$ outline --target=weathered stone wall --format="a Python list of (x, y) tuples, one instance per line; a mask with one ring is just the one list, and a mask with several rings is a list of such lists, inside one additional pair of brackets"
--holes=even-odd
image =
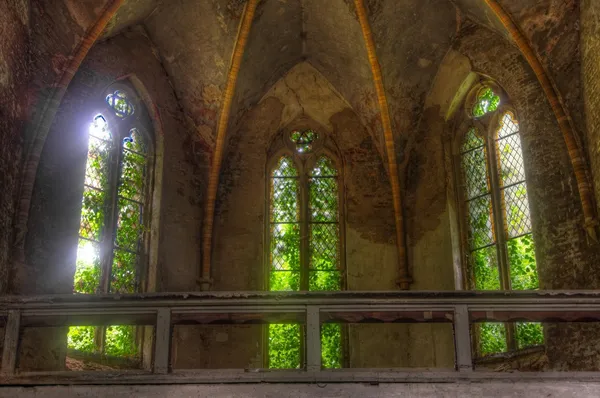
[(584, 98), (587, 135), (586, 139), (592, 177), (595, 190), (597, 205), (600, 205), (599, 197), (600, 199), (600, 3), (593, 0), (585, 0), (581, 2), (581, 40), (582, 66), (581, 71), (583, 82), (583, 94)]
[[(499, 35), (481, 27), (468, 25), (463, 28), (454, 48), (468, 57), (473, 65), (473, 70), (496, 80), (507, 93), (517, 111), (520, 124), (525, 166), (540, 282), (540, 289), (597, 289), (600, 285), (600, 273), (596, 265), (600, 259), (600, 252), (595, 244), (588, 243), (584, 229), (581, 205), (573, 172), (564, 141), (555, 118), (535, 76), (517, 49)], [(551, 367), (563, 369), (584, 369), (597, 368), (598, 351), (593, 352), (586, 348), (598, 341), (597, 333), (584, 334), (583, 329), (567, 326), (549, 325), (545, 328), (547, 351)]]
[(29, 61), (29, 2), (25, 0), (11, 0), (0, 3), (0, 188), (0, 293), (6, 292), (7, 287), (10, 251), (12, 246), (13, 233), (12, 228), (15, 202), (18, 190), (18, 178), (22, 149), (21, 135), (27, 115), (27, 84), (30, 72)]

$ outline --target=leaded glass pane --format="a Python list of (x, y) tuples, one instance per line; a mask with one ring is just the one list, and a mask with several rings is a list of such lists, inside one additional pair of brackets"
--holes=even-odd
[(475, 282), (475, 290), (501, 290), (500, 282), (496, 246), (492, 245), (475, 251), (471, 253), (471, 260)]
[(271, 324), (268, 331), (269, 363), (269, 368), (274, 369), (299, 369), (301, 365), (300, 356), (300, 325), (296, 324)]
[(513, 134), (513, 135), (503, 138), (497, 141), (497, 149), (499, 158), (500, 170), (500, 186), (507, 186), (525, 180), (525, 175), (522, 151), (520, 136), (519, 134)]
[(299, 222), (299, 205), (298, 200), (299, 186), (299, 182), (297, 178), (273, 178), (271, 190), (272, 194), (271, 209), (271, 222), (275, 223), (288, 222)]
[(123, 118), (132, 115), (134, 112), (134, 107), (132, 103), (125, 92), (118, 90), (111, 94), (106, 97), (106, 101), (108, 105), (112, 108), (117, 116)]
[(88, 143), (88, 153), (86, 165), (85, 184), (86, 185), (100, 189), (106, 189), (108, 181), (108, 177), (107, 173), (109, 162), (111, 143), (90, 135)]
[(504, 199), (507, 231), (509, 237), (513, 237), (525, 234), (531, 232), (531, 222), (528, 197), (525, 182), (511, 186), (502, 190)]
[(271, 237), (270, 241), (271, 245), (271, 266), (272, 270), (288, 271), (293, 270), (300, 270), (300, 225), (295, 223), (288, 223), (284, 224), (271, 224)]
[(475, 197), (489, 192), (485, 147), (480, 147), (467, 152), (462, 155), (462, 163), (465, 183), (466, 195), (467, 199)]
[(339, 324), (327, 323), (321, 325), (321, 339), (322, 361), (322, 367), (326, 369), (337, 369), (342, 368), (342, 326)]
[(507, 244), (509, 264), (510, 268), (511, 286), (513, 290), (534, 290), (539, 288), (539, 282), (535, 256), (535, 245), (531, 234), (527, 234), (513, 239), (508, 240)]
[(147, 159), (143, 156), (137, 154), (126, 149), (124, 149), (122, 153), (121, 176), (120, 174), (119, 194), (120, 196), (140, 202), (144, 201)]
[(89, 127), (89, 132), (88, 130), (89, 135), (101, 140), (109, 142), (113, 139), (107, 122), (103, 115), (96, 115), (93, 120)]
[(499, 96), (496, 95), (491, 88), (485, 88), (479, 92), (476, 102), (473, 109), (473, 117), (481, 117), (490, 112), (497, 110), (500, 100)]
[(318, 177), (316, 178), (311, 178), (309, 182), (310, 208), (310, 212), (311, 222), (337, 222), (339, 213), (338, 206), (338, 185), (336, 177)]
[(314, 223), (310, 225), (310, 268), (317, 270), (338, 270), (339, 260), (339, 227), (337, 223), (328, 223), (326, 224)]
[(325, 156), (321, 156), (318, 160), (315, 165), (311, 171), (310, 176), (315, 177), (332, 177), (338, 175), (337, 169), (335, 165), (332, 160)]
[(342, 287), (341, 285), (342, 283), (341, 272), (337, 271), (315, 271), (311, 270), (309, 273), (309, 291), (340, 291)]
[(136, 280), (138, 259), (138, 255), (135, 254), (128, 251), (116, 249), (113, 254), (113, 262), (111, 272), (111, 277), (110, 292), (123, 294), (130, 293), (135, 293), (136, 289)]
[(283, 271), (279, 270), (271, 269), (269, 279), (269, 291), (300, 291), (300, 271)]
[(294, 177), (299, 175), (293, 161), (290, 157), (284, 156), (279, 161), (273, 171), (272, 176), (275, 177)]
[(473, 127), (468, 130), (463, 139), (463, 142), (461, 148), (461, 153), (467, 152), (473, 149), (481, 147), (484, 145), (484, 140), (477, 134), (477, 130)]
[(101, 241), (101, 236), (105, 221), (106, 207), (106, 193), (107, 192), (86, 186), (85, 185), (83, 194), (81, 214), (79, 235), (84, 238), (97, 241)]
[(507, 351), (506, 330), (505, 325), (501, 323), (483, 323), (478, 325), (480, 333), (480, 351), (483, 356)]
[(118, 201), (119, 210), (115, 243), (117, 247), (137, 252), (140, 250), (140, 246), (143, 230), (144, 228), (142, 215), (143, 206), (140, 204), (120, 197)]
[(123, 139), (123, 144), (125, 149), (135, 152), (139, 154), (146, 154), (147, 150), (147, 146), (143, 134), (136, 128), (134, 128), (129, 131), (129, 135)]
[(517, 133), (519, 129), (518, 123), (513, 114), (507, 111), (503, 116), (500, 123), (500, 127), (498, 131), (498, 139)]
[(492, 210), (491, 195), (486, 195), (484, 196), (467, 202), (469, 217), (469, 239), (470, 247), (472, 250), (480, 248), (494, 243), (494, 238), (492, 216)]

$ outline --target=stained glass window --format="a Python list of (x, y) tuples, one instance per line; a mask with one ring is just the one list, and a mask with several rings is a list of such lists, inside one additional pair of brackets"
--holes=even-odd
[[(342, 289), (342, 274), (340, 260), (339, 201), (338, 172), (333, 162), (327, 157), (321, 155), (309, 170), (301, 171), (295, 166), (292, 158), (287, 155), (279, 159), (271, 174), (270, 219), (270, 279), (269, 290), (274, 291), (336, 291)], [(300, 348), (302, 329), (299, 325), (287, 325), (275, 324), (269, 326), (269, 368), (297, 368), (301, 366), (302, 358)], [(323, 324), (321, 330), (322, 352), (322, 365), (327, 368), (340, 368), (342, 361), (342, 330), (339, 324)], [(302, 198), (301, 190), (308, 193), (306, 204)], [(308, 236), (306, 246), (302, 244), (302, 236)], [(307, 219), (303, 220), (300, 214), (307, 214)]]
[[(74, 287), (74, 292), (86, 294), (101, 293), (134, 293), (139, 290), (139, 274), (144, 247), (143, 240), (147, 212), (146, 199), (149, 181), (148, 170), (148, 145), (143, 134), (136, 127), (124, 130), (117, 118), (112, 127), (103, 115), (96, 115), (90, 124), (88, 135), (88, 151), (85, 176)], [(116, 325), (102, 328), (90, 327), (71, 327), (68, 336), (68, 348), (86, 352), (101, 352), (107, 355), (131, 357), (137, 355), (136, 330), (134, 326)], [(114, 112), (134, 112), (124, 92), (117, 91), (107, 97), (107, 101)], [(112, 102), (108, 100), (112, 96), (119, 96), (127, 102)]]
[[(530, 290), (539, 288), (531, 222), (521, 141), (518, 122), (511, 112), (505, 112), (499, 116), (499, 125), (492, 129), (495, 134), (487, 142), (475, 128), (468, 129), (461, 146), (462, 177), (467, 221), (467, 235), (474, 288), (480, 290), (498, 290), (503, 289)], [(517, 349), (544, 343), (540, 323), (518, 323), (514, 326), (500, 323), (484, 323), (479, 325), (479, 350), (482, 355), (504, 352), (511, 346)], [(499, 98), (489, 88), (480, 93), (474, 112), (475, 117), (498, 110)], [(490, 165), (498, 172), (495, 178), (491, 178)], [(509, 335), (514, 335), (514, 342), (509, 341)], [(507, 327), (513, 328), (511, 334), (507, 333)], [(508, 274), (508, 281), (500, 276)], [(503, 220), (499, 225), (494, 220)]]

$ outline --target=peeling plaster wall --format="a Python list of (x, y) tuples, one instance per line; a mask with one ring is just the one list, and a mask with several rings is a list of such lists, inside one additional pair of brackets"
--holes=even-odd
[(588, 153), (590, 161), (590, 165), (596, 197), (596, 204), (600, 207), (600, 85), (600, 3), (593, 0), (584, 0), (581, 4), (581, 18), (582, 26), (581, 39), (582, 69), (581, 69), (583, 84), (585, 104), (585, 114), (586, 118)]
[[(26, 264), (17, 271), (13, 283), (13, 291), (21, 294), (72, 293), (79, 226), (79, 222), (87, 148), (87, 127), (96, 109), (93, 101), (102, 101), (103, 90), (117, 79), (134, 73), (147, 90), (158, 112), (164, 133), (162, 199), (160, 234), (158, 245), (158, 273), (157, 290), (176, 291), (196, 290), (195, 279), (200, 258), (200, 249), (201, 201), (205, 176), (206, 154), (200, 152), (195, 140), (185, 126), (184, 120), (165, 72), (148, 39), (140, 32), (136, 30), (103, 42), (92, 49), (71, 85), (55, 119), (44, 148), (36, 180), (26, 243)], [(64, 361), (64, 330), (55, 330), (56, 337), (49, 357), (38, 353), (33, 363), (21, 362), (23, 368), (54, 368)], [(36, 335), (24, 339), (24, 347), (40, 347)], [(25, 348), (24, 359), (29, 354)]]
[[(454, 48), (465, 55), (471, 60), (474, 70), (495, 79), (506, 91), (517, 111), (520, 124), (525, 166), (540, 282), (540, 289), (598, 289), (600, 285), (600, 273), (597, 266), (600, 256), (597, 246), (587, 242), (583, 224), (582, 210), (574, 175), (565, 144), (555, 118), (534, 74), (517, 50), (500, 36), (482, 27), (465, 26)], [(549, 325), (545, 328), (547, 351), (551, 366), (557, 369), (575, 369), (582, 370), (597, 369), (598, 351), (591, 352), (588, 347), (596, 345), (600, 338), (590, 327), (578, 327), (574, 325)]]
[(226, 80), (229, 70), (235, 40), (244, 6), (243, 2), (232, 0), (212, 0), (208, 1), (182, 0), (175, 6), (169, 2), (162, 7), (146, 21), (145, 25), (153, 41), (160, 49), (166, 71), (171, 78), (175, 92), (184, 110), (189, 124), (205, 142), (206, 147), (212, 147), (214, 143), (219, 112), (221, 108), (222, 93), (225, 88)]

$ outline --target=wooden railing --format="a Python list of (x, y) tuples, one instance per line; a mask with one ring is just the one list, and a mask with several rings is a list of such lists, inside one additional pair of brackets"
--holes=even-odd
[[(500, 378), (515, 378), (514, 373), (493, 373), (473, 370), (470, 332), (472, 323), (485, 321), (578, 322), (600, 321), (600, 292), (581, 291), (485, 292), (456, 291), (450, 292), (388, 292), (278, 293), (259, 292), (165, 293), (126, 295), (88, 295), (16, 296), (0, 296), (0, 321), (5, 330), (0, 384), (104, 383), (149, 383), (300, 382), (389, 382)], [(432, 370), (377, 370), (373, 369), (325, 370), (321, 367), (320, 325), (329, 322), (340, 323), (397, 322), (445, 322), (454, 325), (455, 368), (448, 371)], [(258, 370), (254, 371), (172, 371), (170, 364), (171, 342), (173, 326), (183, 324), (233, 324), (282, 323), (286, 322), (304, 324), (305, 369), (301, 370), (281, 371)], [(103, 372), (18, 372), (16, 368), (19, 342), (24, 327), (52, 327), (72, 325), (116, 325), (154, 325), (154, 350), (151, 370), (134, 372), (119, 371)], [(572, 378), (571, 373), (520, 373), (519, 378), (555, 377)], [(578, 379), (585, 378), (600, 380), (599, 373), (576, 373)]]

